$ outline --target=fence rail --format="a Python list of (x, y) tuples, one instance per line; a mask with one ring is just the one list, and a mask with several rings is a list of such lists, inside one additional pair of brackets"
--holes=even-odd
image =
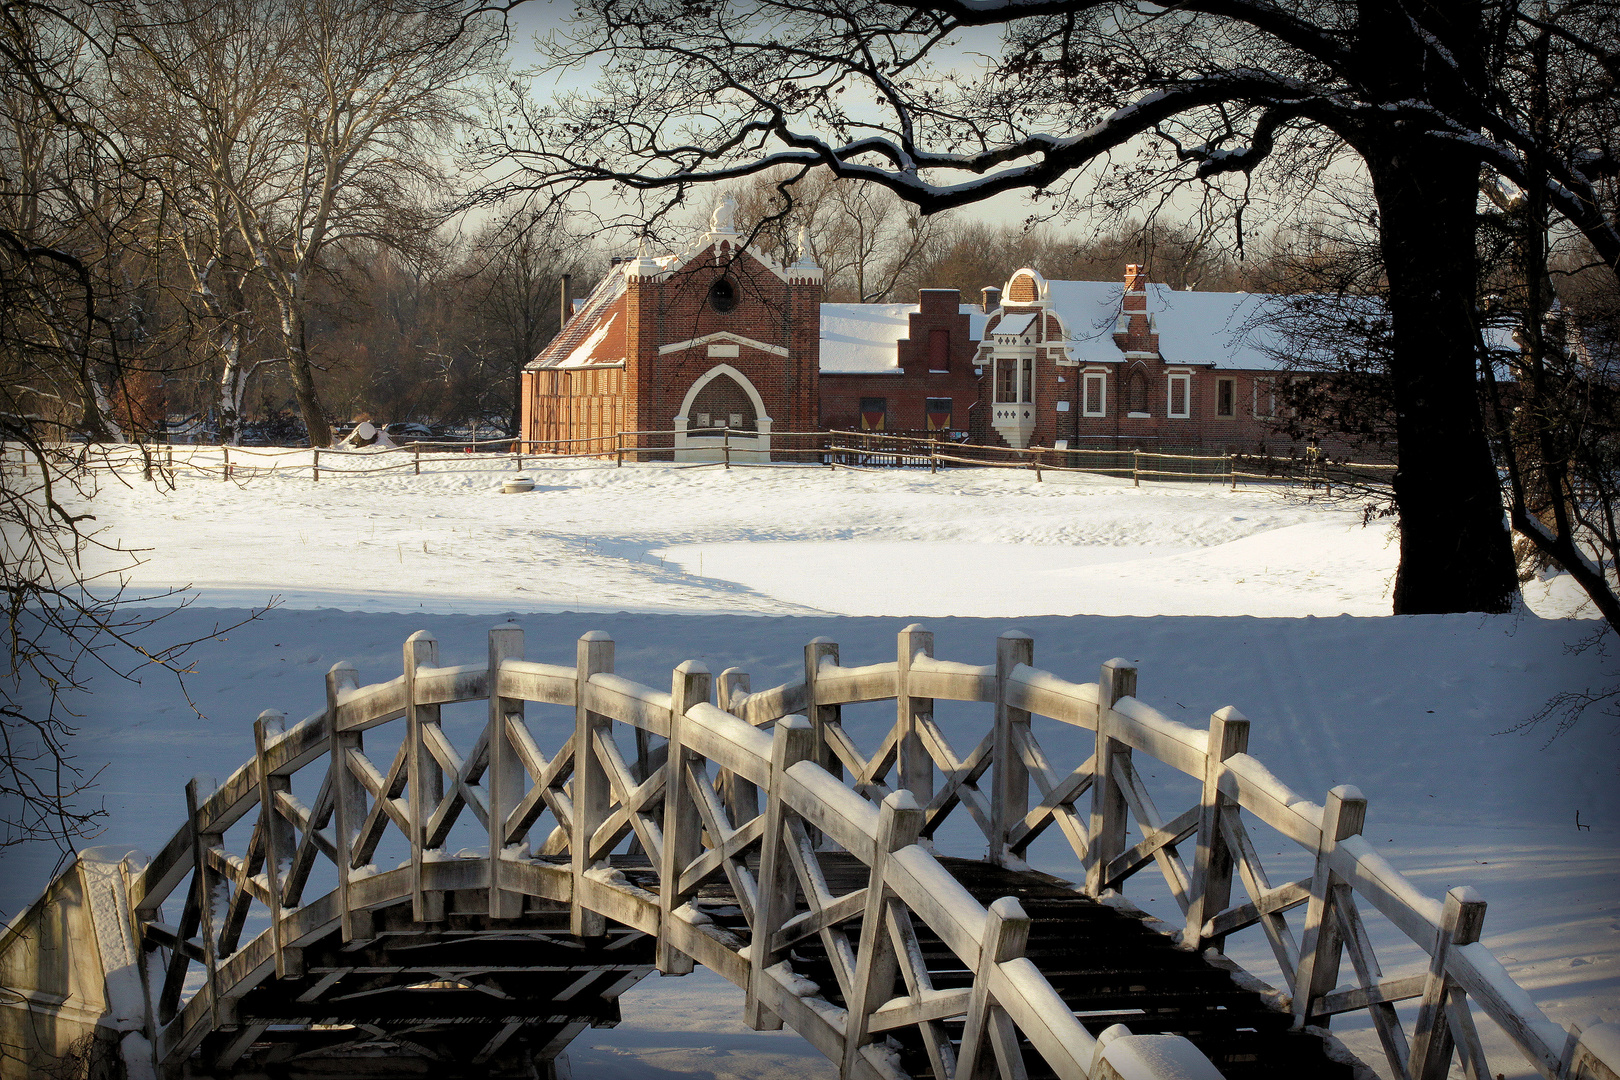
[[(864, 431), (771, 432), (768, 449), (759, 447), (760, 433), (734, 429), (715, 429), (701, 433), (707, 441), (701, 449), (711, 460), (684, 462), (691, 467), (745, 468), (787, 464), (837, 468), (923, 468), (982, 467), (1031, 471), (1039, 482), (1047, 473), (1104, 475), (1118, 479), (1210, 483), (1236, 487), (1240, 484), (1298, 484), (1332, 493), (1333, 488), (1387, 486), (1396, 465), (1335, 461), (1328, 458), (1065, 448), (1016, 448), (952, 442), (927, 437)], [(276, 475), (306, 475), (316, 483), (325, 478), (411, 472), (420, 476), (424, 460), (440, 471), (455, 456), (458, 470), (490, 471), (546, 462), (611, 460), (617, 464), (679, 459), (678, 433), (671, 431), (622, 431), (613, 435), (546, 442), (516, 439), (415, 443), (376, 449), (286, 449), (139, 444), (84, 451), (90, 466), (212, 475), (229, 482)]]
[[(161, 960), (149, 1007), (149, 1037), (160, 1066), (182, 1063), (256, 985), (303, 973), (302, 947), (329, 932), (360, 943), (380, 932), (372, 912), (406, 900), (419, 923), (443, 922), (449, 892), (484, 889), (489, 918), (514, 918), (532, 896), (567, 905), (572, 932), (600, 936), (610, 921), (657, 937), (659, 968), (675, 975), (701, 963), (746, 990), (747, 1021), (757, 1029), (789, 1023), (853, 1078), (903, 1076), (884, 1039), (903, 1030), (923, 1046), (935, 1077), (1018, 1076), (1021, 1038), (1061, 1077), (1114, 1076), (1101, 1063), (1128, 1050), (1129, 1039), (1094, 1038), (1023, 951), (1028, 921), (1015, 899), (982, 905), (937, 860), (942, 824), (965, 815), (1001, 867), (1023, 868), (1034, 843), (1049, 833), (1081, 859), (1080, 892), (1101, 898), (1155, 868), (1182, 910), (1181, 945), (1219, 949), (1237, 932), (1258, 929), (1276, 957), (1295, 1026), (1323, 1025), (1340, 1013), (1367, 1010), (1396, 1077), (1442, 1080), (1456, 1056), (1470, 1077), (1490, 1077), (1473, 1011), (1492, 1019), (1543, 1077), (1571, 1080), (1620, 1063), (1547, 1018), (1478, 939), (1486, 905), (1466, 886), (1429, 898), (1360, 837), (1368, 803), (1354, 787), (1334, 787), (1318, 805), (1295, 792), (1248, 753), (1249, 721), (1231, 707), (1213, 713), (1206, 730), (1182, 725), (1137, 698), (1137, 670), (1121, 659), (1103, 663), (1097, 683), (1076, 684), (1034, 667), (1034, 641), (1017, 631), (1001, 635), (990, 665), (938, 659), (922, 626), (901, 630), (895, 660), (845, 667), (837, 643), (818, 637), (804, 648), (804, 677), (754, 692), (747, 673), (682, 663), (665, 692), (614, 674), (614, 641), (598, 631), (580, 637), (572, 665), (525, 660), (522, 630), (508, 624), (491, 630), (487, 662), (442, 666), (434, 638), (418, 632), (405, 643), (402, 674), (365, 687), (346, 662), (328, 672), (325, 706), (290, 728), (277, 712), (255, 722), (256, 755), (223, 783), (188, 784), (186, 822), (129, 884), (144, 947)], [(1187, 810), (1167, 816), (1155, 807), (1138, 754), (1190, 777), (1201, 793)], [(992, 706), (994, 719), (965, 755), (933, 715), (940, 699)], [(1363, 915), (1377, 912), (1416, 950), (1418, 974), (1386, 977)], [(1271, 883), (1254, 830), (1267, 828), (1306, 852), (1312, 870), (1298, 881)], [(934, 990), (912, 927), (926, 926), (972, 978), (964, 989)], [(844, 706), (893, 700), (897, 719), (868, 754), (844, 726)], [(809, 937), (824, 944), (842, 1006), (794, 973), (789, 947)], [(743, 921), (727, 930), (695, 902), (700, 884), (722, 875)], [(825, 851), (845, 852), (866, 868), (866, 886), (836, 894), (818, 867)], [(475, 741), (458, 749), (446, 734), (443, 707), (488, 701)], [(627, 844), (644, 853), (657, 873), (656, 893), (627, 881), (607, 861)], [(547, 754), (537, 742), (530, 706), (571, 713), (571, 734)], [(404, 838), (407, 855), (394, 870), (373, 866), (385, 837)], [(322, 859), (335, 871), (336, 887), (314, 899), (304, 893)], [(244, 849), (227, 850), (226, 832), (256, 812)], [(365, 746), (386, 728), (400, 738), (390, 756)], [(294, 777), (312, 769), (313, 803), (293, 796)], [(265, 931), (242, 941), (249, 910), (269, 915)], [(1416, 1000), (1416, 1018), (1404, 1025), (1395, 1003)], [(178, 895), (184, 908), (170, 924), (161, 905)], [(964, 1023), (959, 1043), (941, 1025), (954, 1016)], [(1041, 742), (1033, 722), (1058, 725)], [(1297, 936), (1287, 913), (1304, 912)]]

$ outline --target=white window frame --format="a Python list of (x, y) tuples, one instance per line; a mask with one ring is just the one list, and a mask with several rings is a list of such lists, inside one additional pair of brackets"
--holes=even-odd
[[(1254, 382), (1253, 395), (1253, 417), (1259, 419), (1267, 419), (1276, 417), (1276, 398), (1275, 377), (1257, 377)], [(1268, 411), (1261, 412), (1262, 397), (1267, 404)]]
[[(1166, 418), (1179, 418), (1183, 419), (1191, 417), (1191, 375), (1187, 373), (1172, 373), (1167, 376), (1166, 393)], [(1182, 403), (1182, 411), (1177, 412), (1174, 408), (1174, 395), (1177, 381), (1182, 383), (1183, 398)]]
[[(1082, 415), (1088, 417), (1103, 417), (1107, 415), (1107, 374), (1103, 372), (1085, 372), (1082, 377), (1082, 391), (1081, 395)], [(1091, 388), (1095, 381), (1097, 388), (1095, 410), (1091, 408)]]

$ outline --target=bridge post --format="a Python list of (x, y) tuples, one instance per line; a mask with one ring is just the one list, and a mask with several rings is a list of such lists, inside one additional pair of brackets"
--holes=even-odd
[(354, 848), (367, 815), (365, 792), (349, 763), (349, 753), (363, 750), (362, 732), (340, 730), (337, 701), (344, 694), (359, 688), (358, 675), (352, 664), (345, 661), (333, 665), (327, 674), (326, 679), (329, 784), (334, 802), (333, 823), (342, 939), (346, 944), (356, 938), (367, 939), (373, 936), (369, 910), (354, 911), (349, 896)]
[(702, 824), (695, 798), (687, 783), (688, 769), (703, 770), (705, 762), (686, 748), (683, 733), (686, 711), (693, 705), (710, 701), (711, 678), (708, 669), (700, 662), (688, 660), (675, 669), (672, 680), (670, 726), (665, 769), (663, 828), (663, 847), (659, 855), (661, 930), (658, 938), (656, 960), (661, 975), (685, 975), (694, 969), (694, 960), (673, 946), (667, 928), (675, 910), (685, 902), (691, 891), (679, 888), (681, 874), (702, 852)]
[[(205, 996), (210, 1016), (209, 1028), (217, 1028), (222, 1019), (218, 979), (218, 957), (216, 915), (221, 905), (224, 882), (210, 864), (211, 851), (223, 845), (223, 837), (219, 832), (203, 831), (200, 826), (200, 809), (207, 796), (218, 790), (218, 783), (209, 777), (197, 776), (188, 781), (185, 790), (193, 867), (193, 897), (196, 914), (196, 932), (203, 946), (204, 983), (199, 992)], [(177, 1011), (179, 984), (172, 961), (163, 995), (169, 1007), (160, 1009), (160, 1021), (165, 1022)], [(184, 936), (174, 950), (182, 976), (185, 969)], [(171, 995), (168, 981), (175, 982), (175, 993)]]
[[(1211, 714), (1194, 864), (1189, 893), (1189, 904), (1183, 942), (1195, 949), (1201, 948), (1203, 925), (1230, 903), (1233, 858), (1222, 831), (1222, 815), (1239, 812), (1236, 803), (1220, 792), (1218, 785), (1223, 762), (1234, 755), (1247, 752), (1250, 722), (1231, 706)], [(1224, 951), (1224, 937), (1214, 941), (1215, 947)]]
[(806, 715), (814, 733), (814, 760), (835, 777), (842, 777), (842, 765), (831, 749), (826, 731), (828, 725), (841, 723), (841, 708), (838, 704), (820, 705), (817, 687), (820, 664), (829, 661), (837, 666), (840, 661), (839, 645), (828, 638), (818, 636), (805, 645), (805, 677)]
[(754, 1030), (779, 1030), (783, 1021), (760, 1001), (768, 970), (775, 962), (780, 951), (772, 948), (773, 938), (794, 910), (797, 885), (788, 845), (793, 842), (785, 823), (788, 810), (780, 795), (786, 771), (802, 761), (815, 759), (815, 731), (804, 717), (790, 716), (777, 720), (773, 737), (770, 779), (766, 791), (766, 821), (762, 838), (756, 909), (750, 948), (750, 968), (745, 1007), (745, 1020)]
[(504, 850), (508, 844), (522, 844), (527, 832), (507, 835), (507, 822), (524, 795), (525, 770), (508, 734), (508, 725), (524, 723), (524, 699), (501, 696), (500, 667), (506, 659), (522, 659), (525, 654), (524, 631), (516, 624), (505, 624), (490, 629), (488, 641), (489, 714), (486, 741), (488, 752), (487, 805), (489, 885), (488, 913), (491, 918), (510, 919), (522, 917), (524, 894), (507, 888), (507, 870)]
[(1128, 766), (1132, 755), (1129, 746), (1111, 736), (1115, 724), (1113, 707), (1122, 698), (1136, 696), (1137, 669), (1123, 658), (1115, 658), (1103, 664), (1099, 679), (1095, 747), (1093, 758), (1092, 805), (1089, 826), (1089, 844), (1085, 858), (1086, 894), (1096, 897), (1104, 890), (1107, 866), (1124, 851), (1127, 822), (1125, 794), (1113, 774), (1116, 761)]
[[(759, 815), (759, 793), (756, 785), (729, 770), (721, 769), (717, 779), (717, 790), (729, 813), (734, 828)], [(733, 713), (738, 704), (751, 690), (750, 675), (734, 667), (721, 672), (717, 689), (718, 707), (728, 713)]]
[(923, 811), (917, 796), (904, 787), (891, 793), (883, 800), (865, 898), (854, 981), (856, 999), (847, 1001), (841, 1077), (853, 1077), (862, 1047), (872, 1041), (868, 1028), (871, 1014), (892, 996), (899, 965), (887, 923), (892, 914), (897, 920), (910, 917), (885, 884), (886, 866), (890, 854), (917, 843), (923, 823)]
[(1021, 860), (1008, 849), (1011, 831), (1024, 820), (1029, 810), (1029, 775), (1022, 751), (1030, 731), (1030, 712), (1007, 705), (1008, 682), (1014, 668), (1019, 664), (1033, 666), (1033, 639), (1022, 631), (1010, 630), (998, 636), (996, 667), (997, 684), (992, 754), (992, 835), (990, 859), (996, 865), (1023, 864)]
[[(1450, 949), (1478, 942), (1487, 905), (1473, 887), (1461, 886), (1448, 891), (1417, 1015), (1414, 1024), (1409, 1073), (1413, 1080), (1444, 1080), (1448, 1076), (1455, 1041), (1453, 1025), (1463, 1028), (1465, 1035), (1464, 1055), (1482, 1059), (1464, 992), (1449, 977), (1446, 970)], [(1489, 1076), (1488, 1072), (1480, 1072), (1476, 1061), (1467, 1074)]]
[[(1010, 1017), (992, 999), (989, 992), (992, 970), (1001, 963), (1024, 955), (1032, 922), (1015, 897), (996, 899), (987, 912), (978, 964), (976, 970), (955, 1075), (956, 1080), (986, 1080), (993, 1075), (997, 1058), (1006, 1058), (1005, 1076), (1022, 1076), (1022, 1064), (1016, 1031)], [(991, 1044), (991, 1053), (985, 1053), (987, 1037)]]
[(1311, 1012), (1316, 1002), (1335, 988), (1338, 978), (1342, 945), (1336, 914), (1335, 887), (1340, 884), (1331, 870), (1329, 860), (1339, 841), (1361, 833), (1365, 821), (1367, 802), (1357, 787), (1341, 784), (1328, 792), (1322, 811), (1322, 823), (1300, 951), (1300, 957), (1293, 994), (1292, 1010), (1296, 1030), (1311, 1022), (1327, 1027), (1330, 1017), (1312, 1017)]
[(591, 631), (578, 638), (576, 656), (576, 722), (574, 740), (573, 812), (569, 840), (573, 886), (570, 916), (570, 930), (575, 936), (600, 937), (606, 933), (605, 917), (585, 906), (581, 898), (586, 872), (598, 865), (590, 850), (592, 839), (611, 811), (611, 793), (607, 773), (595, 745), (597, 736), (611, 737), (611, 718), (587, 709), (589, 679), (593, 674), (611, 672), (614, 665), (614, 641), (604, 631)]
[(934, 699), (914, 697), (910, 693), (910, 674), (913, 661), (916, 656), (933, 657), (934, 635), (919, 624), (912, 624), (899, 632), (896, 693), (898, 733), (897, 758), (898, 787), (911, 791), (920, 806), (927, 806), (932, 800), (934, 788), (933, 759), (924, 745), (918, 729), (921, 722), (932, 719), (934, 708)]
[(281, 921), (281, 892), (286, 873), (291, 868), (296, 842), (291, 823), (277, 805), (277, 794), (291, 792), (291, 776), (274, 776), (269, 769), (267, 747), (271, 739), (285, 731), (285, 713), (266, 709), (255, 721), (256, 768), (260, 797), (260, 819), (265, 855), (264, 867), (269, 902), (271, 938), (277, 978), (302, 974), (301, 951), (286, 948)]
[(443, 773), (437, 758), (430, 750), (426, 728), (439, 726), (440, 706), (419, 703), (416, 681), (418, 668), (438, 666), (438, 648), (436, 639), (426, 631), (418, 631), (407, 639), (403, 650), (404, 680), (408, 743), (408, 784), (410, 795), (410, 823), (412, 918), (418, 922), (442, 922), (445, 918), (444, 895), (426, 888), (425, 856), (431, 819), (443, 798)]

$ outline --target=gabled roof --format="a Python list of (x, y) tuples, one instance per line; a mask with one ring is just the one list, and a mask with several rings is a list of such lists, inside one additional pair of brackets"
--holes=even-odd
[(616, 267), (606, 275), (558, 334), (525, 369), (532, 370), (587, 367), (602, 364), (617, 364), (627, 357), (624, 310), (625, 275)]
[[(910, 334), (910, 315), (920, 310), (919, 304), (881, 304), (825, 303), (821, 305), (820, 330), (820, 370), (825, 373), (899, 373), (897, 342)], [(958, 311), (970, 317), (969, 332), (974, 342), (982, 339), (987, 318), (978, 305), (961, 304)]]

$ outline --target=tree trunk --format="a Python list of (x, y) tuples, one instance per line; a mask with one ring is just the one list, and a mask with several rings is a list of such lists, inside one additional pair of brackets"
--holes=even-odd
[(1391, 366), (1400, 465), (1393, 482), (1402, 540), (1392, 606), (1395, 614), (1508, 611), (1518, 588), (1497, 474), (1479, 401), (1476, 370), (1476, 214), (1478, 159), (1395, 133), (1382, 138), (1368, 160), (1381, 216), (1381, 244), (1388, 278), (1393, 347)]
[(284, 317), (284, 334), (287, 346), (287, 360), (294, 391), (306, 429), (311, 447), (329, 447), (333, 441), (331, 429), (319, 402), (313, 375), (313, 367), (308, 359), (305, 331), (307, 323), (302, 311), (289, 312), (293, 326), (286, 325), (288, 320)]

